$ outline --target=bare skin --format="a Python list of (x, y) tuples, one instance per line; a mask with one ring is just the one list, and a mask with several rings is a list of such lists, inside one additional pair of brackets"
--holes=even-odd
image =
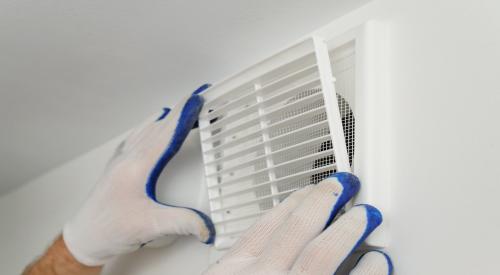
[(92, 267), (86, 266), (78, 262), (71, 254), (65, 244), (61, 234), (40, 258), (26, 268), (22, 275), (65, 275), (69, 274), (78, 275), (100, 275), (103, 266)]

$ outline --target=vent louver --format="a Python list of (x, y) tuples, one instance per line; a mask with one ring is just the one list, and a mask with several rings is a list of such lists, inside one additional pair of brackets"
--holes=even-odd
[(298, 44), (211, 88), (205, 95), (206, 102), (200, 117), (200, 131), (211, 214), (217, 231), (216, 248), (222, 249), (230, 246), (244, 230), (248, 228), (257, 218), (278, 204), (294, 191), (309, 184), (315, 184), (334, 172), (350, 170), (354, 153), (355, 121), (353, 111), (342, 91), (336, 94), (332, 69), (341, 87), (347, 92), (352, 89), (354, 76), (353, 47), (349, 47), (334, 55), (331, 63), (326, 45), (321, 39), (313, 38)]

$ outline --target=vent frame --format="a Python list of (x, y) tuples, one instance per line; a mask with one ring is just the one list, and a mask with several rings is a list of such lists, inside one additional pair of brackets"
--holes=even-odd
[[(374, 121), (366, 117), (374, 113), (366, 110), (373, 110), (373, 104), (367, 104), (380, 90), (380, 85), (367, 86), (374, 83), (373, 78), (381, 74), (374, 74), (374, 69), (379, 70), (378, 62), (374, 62), (373, 57), (378, 52), (369, 46), (373, 45), (374, 23), (366, 23), (361, 26), (342, 31), (335, 27), (328, 26), (301, 42), (290, 48), (296, 53), (310, 53), (311, 45), (314, 49), (314, 38), (318, 39), (318, 33), (326, 39), (320, 39), (325, 42), (326, 48), (329, 51), (342, 45), (351, 42), (355, 43), (356, 54), (355, 59), (356, 68), (355, 93), (345, 98), (351, 104), (356, 122), (356, 149), (354, 153), (354, 161), (351, 156), (345, 155), (353, 163), (354, 171), (363, 180), (363, 189), (359, 197), (361, 202), (384, 202), (382, 207), (375, 203), (381, 209), (387, 208), (384, 200), (387, 196), (387, 186), (380, 185), (380, 189), (374, 191), (373, 180), (377, 177), (381, 179), (383, 175), (379, 172), (381, 165), (373, 165), (373, 154), (366, 154), (374, 143), (366, 142), (368, 138), (375, 136), (366, 129)], [(236, 88), (245, 79), (255, 79), (259, 72), (254, 69), (259, 66), (261, 71), (270, 71), (276, 69), (279, 64), (290, 62), (295, 58), (286, 50), (216, 85), (205, 94), (208, 104), (204, 107), (208, 108), (219, 100), (225, 99), (222, 91)], [(219, 232), (215, 245), (217, 249), (223, 249), (228, 247), (232, 244), (223, 240), (226, 236), (232, 235), (225, 232)], [(374, 238), (369, 238), (368, 243), (374, 246), (381, 247), (385, 246), (384, 234), (379, 234)], [(205, 154), (207, 150), (214, 150), (202, 142), (202, 150), (205, 164), (213, 164), (212, 160)], [(213, 201), (214, 195), (210, 194), (212, 187), (208, 176), (207, 181), (210, 204), (212, 210), (216, 208)], [(200, 134), (202, 140), (208, 137), (203, 134), (203, 118), (200, 122), (201, 129)], [(207, 165), (205, 171), (207, 176), (214, 172), (213, 168)], [(273, 199), (273, 204), (279, 203), (280, 198), (276, 195)], [(375, 100), (371, 103), (379, 103), (381, 100)], [(365, 92), (375, 92), (367, 96)], [(365, 137), (360, 137), (361, 133), (367, 134)], [(264, 147), (263, 155), (267, 154)], [(205, 123), (210, 123), (210, 120), (205, 120)], [(217, 219), (212, 215), (217, 225)], [(275, 62), (268, 62), (271, 58)], [(360, 161), (361, 156), (365, 160)], [(373, 118), (381, 116), (378, 114)], [(371, 156), (365, 159), (366, 155)], [(244, 97), (243, 92), (240, 96)], [(385, 148), (383, 145), (378, 147)], [(235, 232), (233, 236), (239, 233)]]

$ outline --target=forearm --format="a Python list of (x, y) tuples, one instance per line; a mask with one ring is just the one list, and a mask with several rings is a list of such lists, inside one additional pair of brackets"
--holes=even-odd
[(99, 275), (102, 269), (102, 266), (94, 267), (85, 266), (77, 261), (71, 254), (65, 244), (62, 236), (59, 236), (44, 254), (36, 261), (25, 269), (22, 275), (61, 275), (65, 274), (82, 275)]

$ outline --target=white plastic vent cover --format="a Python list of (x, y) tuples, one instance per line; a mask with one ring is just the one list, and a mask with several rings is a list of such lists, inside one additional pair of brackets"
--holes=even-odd
[(222, 249), (231, 246), (241, 233), (254, 223), (257, 218), (286, 198), (290, 193), (308, 184), (316, 184), (335, 171), (349, 171), (354, 156), (354, 136), (355, 118), (346, 97), (336, 93), (332, 68), (338, 64), (340, 68), (334, 68), (335, 74), (343, 78), (340, 84), (346, 90), (353, 89), (354, 59), (354, 45), (344, 47), (337, 62), (331, 62), (326, 42), (315, 36), (298, 44), (213, 87), (205, 93), (206, 101), (199, 120), (201, 138), (211, 215), (217, 230), (215, 248)]

